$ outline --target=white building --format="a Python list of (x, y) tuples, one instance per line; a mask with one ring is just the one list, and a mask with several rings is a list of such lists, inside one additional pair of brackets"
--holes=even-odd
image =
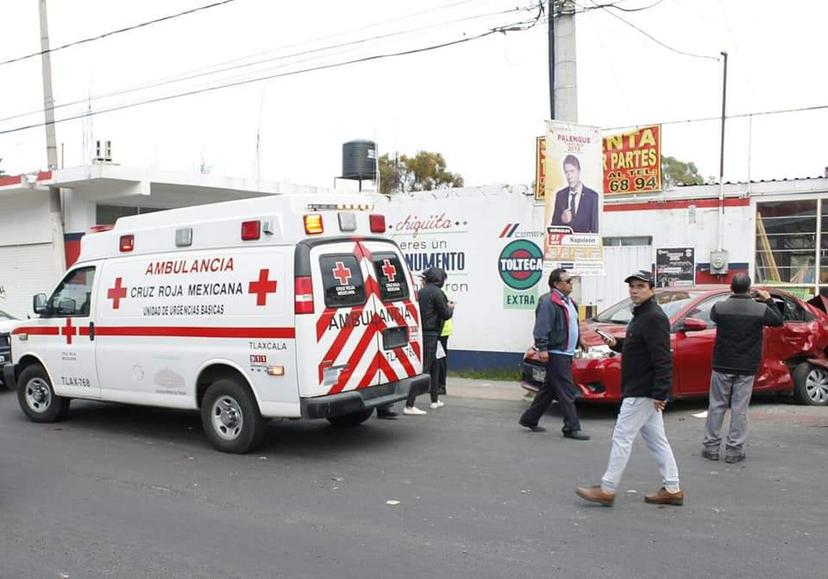
[[(662, 283), (726, 283), (735, 272), (747, 271), (757, 283), (785, 287), (803, 296), (828, 288), (828, 178), (725, 185), (723, 222), (719, 226), (719, 186), (684, 187), (644, 197), (615, 197), (605, 199), (601, 230), (604, 246), (605, 276), (583, 279), (578, 291), (584, 312), (603, 309), (627, 295), (622, 279), (633, 269), (657, 269)], [(457, 303), (453, 335), (449, 343), (453, 367), (514, 367), (530, 342), (536, 299), (548, 287), (540, 256), (544, 237), (544, 209), (526, 186), (491, 186), (395, 195), (388, 206), (389, 233), (399, 242), (410, 266), (416, 273), (436, 264), (448, 271), (446, 291)], [(20, 177), (0, 177), (0, 308), (21, 317), (31, 313), (31, 295), (51, 288), (62, 273), (56, 268), (48, 214), (48, 186), (61, 187), (67, 264), (76, 259), (80, 237), (96, 224), (110, 224), (123, 215), (272, 194), (321, 193), (325, 190), (282, 183), (256, 182), (203, 175), (182, 175), (103, 164)], [(721, 247), (728, 254), (727, 275), (710, 274), (710, 254)], [(660, 256), (671, 261), (659, 265)]]

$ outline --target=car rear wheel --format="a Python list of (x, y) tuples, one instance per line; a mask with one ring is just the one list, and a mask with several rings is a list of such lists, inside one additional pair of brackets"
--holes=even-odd
[(208, 439), (217, 450), (229, 453), (243, 454), (257, 446), (263, 439), (266, 428), (266, 421), (262, 418), (256, 403), (248, 389), (231, 379), (219, 379), (209, 387), (202, 402), (201, 415), (203, 428)]
[(67, 416), (71, 399), (58, 396), (54, 393), (48, 374), (41, 365), (32, 365), (25, 368), (21, 373), (18, 381), (17, 394), (19, 404), (23, 411), (32, 422), (47, 423), (62, 420)]
[(801, 404), (810, 405), (824, 406), (828, 405), (828, 369), (803, 362), (796, 367), (793, 373), (795, 387), (794, 392), (795, 399)]
[(334, 427), (348, 428), (360, 425), (370, 418), (374, 410), (373, 407), (360, 411), (344, 415), (326, 418)]

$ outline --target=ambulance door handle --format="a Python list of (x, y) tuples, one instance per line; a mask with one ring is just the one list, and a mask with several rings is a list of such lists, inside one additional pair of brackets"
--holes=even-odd
[(89, 333), (90, 341), (94, 341), (95, 337), (95, 326), (94, 322), (90, 322), (89, 325)]

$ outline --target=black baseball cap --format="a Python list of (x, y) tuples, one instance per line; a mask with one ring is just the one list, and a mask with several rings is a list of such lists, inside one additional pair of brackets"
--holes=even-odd
[(629, 283), (633, 280), (638, 280), (643, 281), (647, 283), (651, 286), (654, 286), (654, 281), (652, 273), (648, 271), (644, 270), (638, 270), (624, 279), (624, 283)]

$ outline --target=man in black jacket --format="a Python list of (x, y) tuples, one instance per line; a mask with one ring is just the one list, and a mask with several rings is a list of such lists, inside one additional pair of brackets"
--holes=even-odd
[[(423, 278), (425, 285), (419, 292), (419, 303), (421, 319), (421, 328), (423, 336), (423, 373), (431, 374), (431, 408), (435, 409), (444, 406), (443, 402), (438, 400), (438, 365), (436, 364), (437, 346), (444, 322), (452, 317), (454, 311), (442, 289), (447, 274), (442, 268), (432, 267), (423, 272)], [(403, 413), (407, 415), (424, 415), (426, 411), (421, 410), (414, 406), (416, 395), (413, 390), (408, 396)]]
[(584, 499), (607, 506), (613, 505), (617, 488), (628, 461), (633, 442), (640, 432), (648, 449), (657, 462), (663, 485), (654, 495), (645, 495), (645, 502), (655, 504), (683, 505), (684, 493), (680, 488), (678, 470), (672, 450), (665, 433), (662, 412), (666, 405), (672, 383), (672, 361), (670, 349), (670, 321), (656, 301), (652, 273), (641, 270), (623, 280), (629, 285), (629, 294), (634, 306), (632, 319), (627, 326), (625, 338), (617, 340), (607, 335), (601, 336), (611, 348), (622, 353), (621, 393), (623, 401), (614, 429), (609, 464), (599, 486), (577, 488), (576, 493)]
[(578, 313), (577, 305), (569, 296), (572, 290), (572, 279), (567, 270), (558, 268), (552, 271), (549, 276), (548, 281), (550, 292), (542, 295), (539, 299), (535, 314), (534, 345), (538, 352), (538, 359), (546, 364), (546, 379), (535, 396), (531, 405), (520, 417), (519, 424), (534, 432), (546, 431), (538, 423), (539, 419), (549, 408), (553, 400), (557, 398), (564, 421), (563, 432), (564, 437), (579, 440), (588, 440), (589, 436), (582, 432), (575, 404), (575, 386), (572, 375), (572, 359), (580, 341)]
[(752, 279), (745, 273), (735, 275), (731, 282), (732, 295), (728, 299), (713, 305), (710, 317), (717, 325), (717, 333), (713, 355), (708, 415), (706, 420), (702, 454), (704, 458), (715, 461), (719, 459), (721, 439), (720, 433), (727, 408), (731, 409), (730, 425), (727, 437), (725, 461), (729, 463), (741, 462), (745, 457), (743, 447), (747, 437), (747, 411), (752, 393), (754, 378), (760, 362), (762, 353), (763, 331), (764, 326), (782, 326), (783, 320), (769, 293), (758, 289), (756, 301), (749, 294)]

